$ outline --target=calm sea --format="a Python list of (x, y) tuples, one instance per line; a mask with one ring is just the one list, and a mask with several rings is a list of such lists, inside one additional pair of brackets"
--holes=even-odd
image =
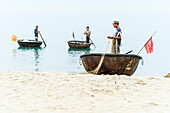
[[(120, 24), (123, 34), (123, 39), (122, 54), (133, 49), (133, 54), (137, 54), (137, 53), (154, 32), (156, 30), (157, 32), (153, 38), (154, 48), (154, 52), (151, 54), (146, 54), (144, 49), (139, 55), (142, 56), (144, 61), (144, 66), (140, 62), (137, 70), (134, 75), (137, 76), (164, 76), (170, 72), (170, 34), (169, 30), (170, 22), (170, 13), (130, 13), (126, 12), (126, 13), (63, 13), (1, 13), (0, 16), (0, 42), (1, 40), (0, 49), (1, 54), (0, 59), (0, 70), (10, 70), (27, 71), (50, 72), (55, 72), (78, 73), (85, 72), (84, 67), (79, 65), (79, 56), (85, 53), (104, 52), (109, 41), (106, 37), (113, 34), (114, 29), (112, 26), (112, 20), (119, 20)], [(17, 43), (11, 41), (11, 37), (14, 33), (19, 39), (34, 39), (34, 32), (35, 25), (39, 25), (39, 29), (41, 33), (47, 44), (45, 49), (43, 44), (40, 48), (23, 48), (19, 47)], [(97, 48), (94, 48), (92, 45), (90, 50), (77, 50), (69, 49), (67, 41), (72, 40), (72, 32), (74, 32), (76, 39), (85, 40), (85, 38), (83, 35), (86, 26), (90, 26), (90, 29), (92, 33), (92, 37), (91, 37)]]

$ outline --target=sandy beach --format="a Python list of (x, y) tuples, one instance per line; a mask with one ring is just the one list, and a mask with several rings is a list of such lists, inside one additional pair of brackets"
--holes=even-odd
[(170, 110), (170, 79), (162, 77), (137, 77), (117, 76), (101, 75), (101, 76), (86, 74), (79, 74), (57, 73), (44, 73), (30, 72), (4, 71), (0, 71), (0, 109), (0, 113), (168, 113)]

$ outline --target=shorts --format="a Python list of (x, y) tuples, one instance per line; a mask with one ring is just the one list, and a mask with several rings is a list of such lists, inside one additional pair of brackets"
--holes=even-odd
[(38, 37), (35, 37), (35, 41), (37, 42), (38, 41)]

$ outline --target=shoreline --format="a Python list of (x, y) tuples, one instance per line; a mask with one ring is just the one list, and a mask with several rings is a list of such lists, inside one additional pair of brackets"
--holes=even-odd
[(126, 113), (130, 113), (134, 112), (139, 113), (147, 112), (152, 113), (168, 112), (170, 109), (170, 100), (169, 96), (170, 92), (170, 79), (162, 77), (130, 76), (131, 77), (125, 76), (98, 75), (84, 74), (76, 74), (47, 72), (34, 72), (12, 71), (0, 71), (0, 91), (1, 89), (0, 98), (0, 108), (1, 112), (34, 113), (40, 113), (45, 112), (52, 113), (73, 113), (77, 112), (82, 113), (104, 113), (104, 112), (108, 113), (112, 112), (116, 113), (120, 113), (124, 112)]

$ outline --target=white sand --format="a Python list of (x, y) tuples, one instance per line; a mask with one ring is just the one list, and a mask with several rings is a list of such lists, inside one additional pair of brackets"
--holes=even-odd
[(140, 77), (134, 77), (120, 76), (122, 77), (114, 76), (100, 76), (84, 74), (72, 74), (42, 73), (26, 72), (4, 71), (0, 71), (0, 113), (170, 113), (170, 78)]

